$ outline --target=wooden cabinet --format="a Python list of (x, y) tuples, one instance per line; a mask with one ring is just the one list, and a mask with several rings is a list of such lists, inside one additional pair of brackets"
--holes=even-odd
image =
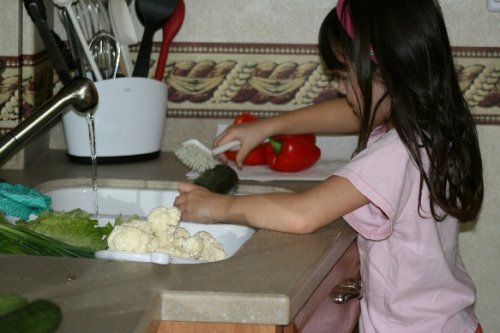
[(223, 323), (164, 321), (160, 322), (156, 333), (251, 333), (322, 333), (332, 332), (343, 333), (352, 332), (357, 322), (359, 315), (359, 301), (355, 299), (349, 301), (345, 304), (336, 304), (330, 296), (331, 291), (345, 280), (351, 278), (359, 278), (359, 258), (355, 240), (348, 248), (301, 309), (290, 324), (286, 326), (276, 325)]

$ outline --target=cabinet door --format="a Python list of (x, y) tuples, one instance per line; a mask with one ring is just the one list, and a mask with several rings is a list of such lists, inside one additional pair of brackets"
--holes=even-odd
[(327, 275), (294, 319), (294, 323), (299, 332), (304, 333), (351, 333), (356, 326), (359, 316), (360, 311), (359, 302), (357, 298), (349, 300), (344, 304), (336, 304), (331, 296), (332, 290), (346, 280), (353, 278), (359, 280), (359, 259), (357, 245), (356, 241), (354, 241)]

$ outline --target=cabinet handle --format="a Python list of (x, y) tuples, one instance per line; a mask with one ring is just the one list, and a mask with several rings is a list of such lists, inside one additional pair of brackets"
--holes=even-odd
[(330, 296), (336, 304), (343, 304), (352, 299), (361, 298), (361, 285), (359, 281), (355, 279), (351, 278), (346, 280), (339, 285), (334, 288), (330, 294)]

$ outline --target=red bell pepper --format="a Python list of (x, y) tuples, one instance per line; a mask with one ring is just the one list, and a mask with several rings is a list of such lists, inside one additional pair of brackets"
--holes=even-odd
[(233, 125), (236, 125), (247, 122), (256, 121), (260, 119), (256, 116), (252, 114), (248, 113), (243, 113), (238, 116), (237, 116), (233, 122)]
[(298, 172), (309, 168), (315, 164), (319, 159), (321, 155), (321, 150), (315, 145), (315, 136), (312, 134), (303, 134), (299, 135), (285, 135), (272, 137), (266, 145), (267, 163), (271, 169), (282, 172)]
[[(266, 153), (266, 149), (265, 144), (261, 144), (252, 150), (249, 153), (246, 157), (243, 163), (245, 165), (265, 165), (267, 162)], [(237, 125), (246, 122), (256, 121), (260, 119), (259, 118), (249, 113), (244, 113), (235, 118), (233, 125)], [(237, 151), (228, 151), (224, 153), (228, 159), (234, 161), (236, 157)]]

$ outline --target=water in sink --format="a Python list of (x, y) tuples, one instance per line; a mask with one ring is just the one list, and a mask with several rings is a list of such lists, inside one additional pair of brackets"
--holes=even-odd
[[(171, 190), (99, 187), (98, 193), (99, 211), (99, 215), (97, 218), (101, 223), (105, 223), (109, 221), (114, 221), (114, 218), (120, 214), (125, 215), (137, 215), (144, 219), (151, 210), (159, 206), (172, 207), (175, 198), (179, 192)], [(254, 229), (244, 226), (228, 224), (205, 224), (193, 223), (181, 221), (180, 226), (184, 227), (192, 234), (202, 230), (209, 232), (223, 245), (227, 258), (233, 256), (244, 243), (255, 233)], [(92, 213), (94, 208), (93, 204), (95, 192), (92, 187), (72, 187), (56, 189), (43, 192), (52, 198), (52, 208), (56, 211), (69, 211), (78, 208), (88, 212)], [(192, 260), (174, 260), (170, 263), (198, 263), (198, 261)]]

